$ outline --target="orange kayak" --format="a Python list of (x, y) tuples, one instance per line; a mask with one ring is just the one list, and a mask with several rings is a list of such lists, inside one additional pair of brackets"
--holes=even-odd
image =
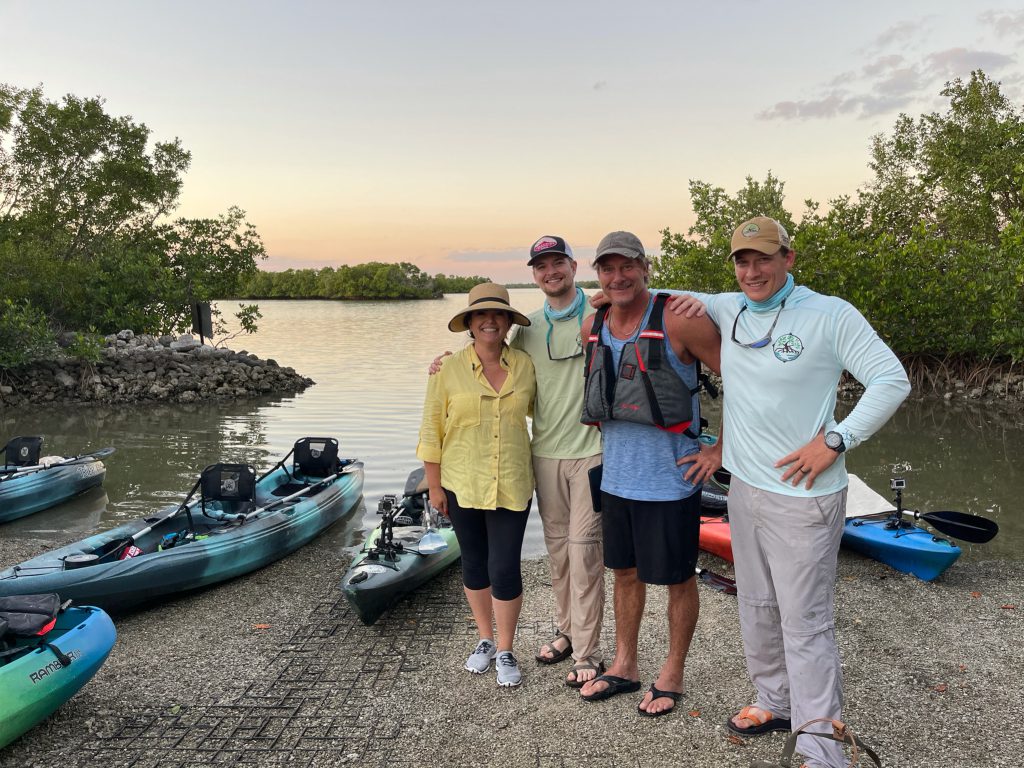
[(733, 563), (733, 557), (731, 543), (731, 535), (729, 522), (727, 516), (706, 516), (702, 515), (701, 520), (699, 544), (700, 549), (720, 557)]

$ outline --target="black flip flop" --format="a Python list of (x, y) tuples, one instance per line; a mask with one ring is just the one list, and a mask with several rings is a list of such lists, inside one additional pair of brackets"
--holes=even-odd
[[(682, 697), (684, 692), (665, 691), (658, 688), (653, 683), (648, 690), (652, 695), (651, 703), (658, 698), (671, 698), (676, 704)], [(641, 709), (638, 704), (637, 711), (641, 716), (650, 717), (660, 717), (675, 712), (676, 705), (669, 709), (656, 712), (651, 712)]]
[(639, 680), (632, 680), (612, 675), (602, 674), (595, 678), (592, 682), (602, 681), (608, 683), (607, 687), (588, 696), (581, 694), (580, 698), (585, 701), (595, 702), (607, 699), (621, 693), (632, 693), (640, 690), (641, 684)]

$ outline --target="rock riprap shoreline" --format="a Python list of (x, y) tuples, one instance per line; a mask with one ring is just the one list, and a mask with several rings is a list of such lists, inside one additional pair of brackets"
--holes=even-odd
[(0, 405), (9, 406), (66, 402), (101, 403), (127, 403), (145, 401), (167, 401), (185, 403), (275, 393), (289, 394), (301, 391), (315, 382), (289, 367), (282, 367), (273, 359), (264, 360), (246, 352), (205, 345), (190, 335), (170, 336), (136, 335), (130, 329), (105, 337), (100, 360), (95, 362), (72, 359), (45, 361), (0, 372)]

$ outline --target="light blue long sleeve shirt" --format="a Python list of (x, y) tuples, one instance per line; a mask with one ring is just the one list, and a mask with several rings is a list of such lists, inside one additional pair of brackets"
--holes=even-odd
[[(785, 468), (775, 468), (777, 461), (812, 440), (821, 429), (843, 433), (847, 448), (853, 448), (876, 432), (895, 412), (911, 390), (908, 378), (899, 360), (860, 313), (846, 301), (796, 286), (786, 301), (772, 336), (772, 343), (759, 349), (746, 348), (730, 341), (734, 322), (738, 341), (751, 342), (766, 336), (778, 309), (757, 312), (749, 309), (741, 314), (743, 293), (694, 294), (707, 304), (708, 314), (722, 333), (722, 374), (724, 386), (723, 466), (748, 484), (772, 492), (791, 496), (812, 497), (835, 493), (848, 485), (844, 454), (816, 479), (812, 490), (780, 481)], [(838, 381), (845, 368), (866, 388), (852, 412), (839, 424), (835, 419)]]

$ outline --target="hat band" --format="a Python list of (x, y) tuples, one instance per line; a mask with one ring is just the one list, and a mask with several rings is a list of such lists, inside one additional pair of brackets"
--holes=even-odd
[(470, 302), (469, 307), (479, 303), (484, 302), (496, 302), (501, 303), (507, 306), (511, 306), (508, 300), (502, 299), (498, 297), (484, 297)]

